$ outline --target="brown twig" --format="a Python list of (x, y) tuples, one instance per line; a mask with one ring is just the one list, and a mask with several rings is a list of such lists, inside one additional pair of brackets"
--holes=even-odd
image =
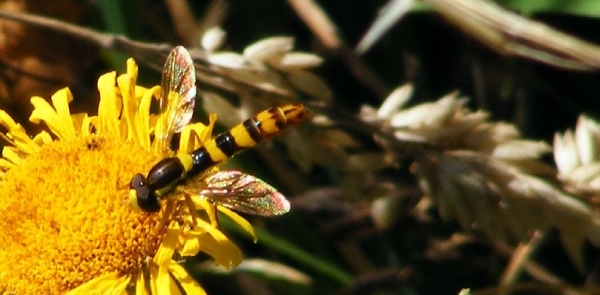
[(118, 35), (101, 33), (96, 31), (58, 20), (46, 17), (22, 13), (11, 12), (0, 10), (0, 18), (10, 20), (17, 21), (38, 27), (42, 29), (46, 29), (68, 35), (86, 41), (103, 49), (124, 50), (142, 55), (161, 53), (165, 55), (173, 47), (167, 44), (157, 44), (138, 42), (130, 40), (123, 36)]
[[(135, 59), (158, 70), (163, 68), (159, 61), (164, 60), (169, 51), (172, 49), (172, 45), (164, 43), (160, 44), (139, 42), (131, 40), (124, 36), (120, 35), (102, 33), (86, 28), (58, 20), (46, 17), (28, 14), (11, 12), (0, 10), (0, 18), (8, 20), (18, 21), (26, 24), (61, 33), (86, 41), (105, 50), (119, 50), (128, 52)], [(270, 95), (282, 97), (289, 97), (294, 95), (277, 89), (267, 88), (262, 85), (256, 85), (230, 76), (222, 69), (209, 63), (206, 56), (202, 51), (193, 48), (190, 53), (196, 64), (197, 78), (199, 82), (209, 85), (214, 88), (229, 92), (235, 92), (240, 87), (252, 89), (260, 92), (264, 92)]]
[[(530, 240), (526, 243), (520, 243), (518, 247), (512, 252), (511, 258), (509, 262), (505, 268), (503, 273), (499, 281), (499, 286), (508, 286), (514, 283), (527, 265), (530, 260), (531, 256), (538, 247), (543, 239), (544, 234), (540, 232), (535, 232)], [(537, 271), (534, 269), (530, 269), (530, 271)], [(557, 283), (556, 281), (552, 281), (552, 283)]]
[(204, 33), (209, 29), (221, 25), (229, 11), (229, 4), (224, 0), (212, 0), (210, 4), (205, 11), (203, 16), (200, 18), (200, 22), (198, 26), (198, 30), (200, 34)]
[(435, 147), (426, 143), (403, 141), (396, 138), (394, 134), (390, 131), (376, 123), (365, 122), (352, 113), (349, 112), (340, 107), (332, 105), (326, 105), (319, 103), (307, 103), (311, 110), (314, 110), (321, 114), (325, 114), (336, 121), (339, 126), (335, 126), (346, 128), (369, 135), (376, 136), (380, 139), (385, 141), (391, 148), (397, 157), (401, 159), (409, 157), (420, 157), (426, 153), (424, 152), (435, 150)]
[[(521, 253), (517, 253), (517, 262), (513, 264), (516, 270), (524, 269), (528, 274), (536, 279), (541, 282), (548, 284), (554, 284), (559, 285), (564, 283), (560, 278), (546, 270), (542, 266), (535, 262), (527, 259), (522, 259), (530, 257), (527, 255), (518, 255)], [(512, 257), (515, 253), (515, 249), (506, 244), (502, 243), (494, 243), (493, 245), (497, 250), (500, 254)], [(514, 273), (513, 267), (507, 265), (506, 273)], [(507, 279), (503, 279), (503, 281), (507, 281)], [(507, 278), (512, 276), (505, 276)]]
[(311, 30), (323, 45), (330, 51), (337, 55), (348, 67), (360, 82), (372, 90), (376, 95), (382, 99), (389, 93), (389, 89), (375, 73), (356, 55), (349, 48), (338, 35), (335, 26), (322, 9), (313, 0), (288, 0), (290, 5)]
[(527, 19), (505, 9), (490, 1), (454, 0), (423, 0), (451, 23), (497, 52), (501, 54), (517, 56), (567, 69), (578, 70), (587, 70), (600, 69), (600, 47), (559, 31), (544, 24)]
[(166, 0), (165, 2), (178, 35), (180, 40), (182, 41), (185, 46), (189, 46), (195, 44), (198, 37), (199, 36), (195, 25), (196, 21), (187, 2), (182, 0)]

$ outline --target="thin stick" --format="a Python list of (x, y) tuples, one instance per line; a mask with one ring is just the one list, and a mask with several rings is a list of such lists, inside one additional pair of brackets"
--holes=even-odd
[(377, 95), (382, 99), (389, 93), (389, 89), (375, 73), (356, 55), (355, 55), (338, 35), (334, 24), (322, 9), (313, 0), (288, 0), (290, 5), (316, 36), (327, 49), (337, 55), (342, 60), (361, 83), (368, 87)]

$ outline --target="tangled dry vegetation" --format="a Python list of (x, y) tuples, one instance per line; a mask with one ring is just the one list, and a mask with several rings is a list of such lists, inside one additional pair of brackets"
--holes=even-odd
[[(284, 140), (294, 162), (306, 172), (315, 166), (330, 168), (342, 179), (336, 188), (345, 202), (359, 206), (370, 204), (372, 218), (380, 229), (391, 227), (403, 213), (393, 211), (412, 210), (413, 214), (426, 215), (433, 206), (444, 220), (457, 222), (465, 232), (483, 235), (492, 242), (502, 245), (526, 244), (538, 235), (556, 229), (569, 256), (578, 269), (584, 270), (583, 245), (586, 240), (600, 247), (600, 216), (597, 209), (600, 169), (599, 155), (600, 139), (600, 123), (582, 116), (574, 132), (557, 133), (553, 144), (523, 138), (512, 123), (491, 121), (485, 111), (472, 111), (466, 107), (468, 99), (457, 93), (451, 93), (433, 102), (407, 106), (413, 91), (412, 85), (399, 86), (379, 107), (363, 106), (359, 113), (349, 117), (328, 115), (326, 106), (331, 107), (332, 92), (318, 76), (306, 71), (320, 64), (321, 60), (315, 55), (293, 52), (293, 39), (276, 37), (262, 40), (246, 48), (242, 54), (218, 52), (205, 46), (210, 64), (223, 68), (228, 78), (246, 83), (257, 89), (266, 89), (313, 105), (315, 114), (310, 125), (291, 132)], [(234, 107), (216, 92), (203, 93), (206, 109), (241, 114), (232, 123), (265, 106), (274, 103), (272, 94), (262, 97), (238, 90), (242, 107)], [(356, 131), (339, 125), (360, 126), (363, 132), (368, 131), (378, 147), (376, 151), (368, 148), (354, 136)], [(400, 193), (416, 189), (422, 193), (415, 207), (407, 208), (397, 201), (407, 196)], [(407, 187), (406, 179), (389, 178), (390, 170), (409, 169), (417, 187)], [(553, 152), (557, 168), (539, 159)], [(355, 179), (363, 180), (358, 186)]]
[[(598, 211), (600, 188), (600, 123), (582, 115), (574, 130), (556, 134), (553, 144), (522, 138), (515, 125), (507, 122), (493, 122), (487, 112), (470, 110), (467, 105), (469, 99), (455, 92), (433, 101), (414, 105), (409, 102), (414, 90), (410, 84), (399, 86), (378, 106), (364, 105), (355, 114), (340, 107), (341, 99), (315, 71), (323, 62), (323, 58), (311, 53), (295, 51), (293, 37), (272, 37), (257, 41), (239, 52), (225, 50), (226, 34), (221, 28), (212, 28), (203, 35), (200, 48), (189, 50), (195, 60), (203, 111), (218, 114), (220, 124), (231, 126), (270, 106), (286, 103), (305, 103), (313, 114), (309, 122), (286, 133), (270, 144), (284, 149), (257, 148), (262, 160), (292, 199), (294, 211), (313, 214), (321, 232), (331, 233), (343, 230), (359, 233), (354, 220), (357, 216), (371, 220), (376, 231), (385, 231), (397, 227), (404, 216), (411, 215), (421, 222), (432, 222), (436, 213), (450, 224), (457, 222), (463, 232), (502, 248), (514, 249), (529, 244), (550, 231), (556, 230), (573, 264), (581, 271), (586, 267), (582, 252), (585, 241), (600, 248), (600, 215)], [(142, 55), (150, 49), (156, 55), (165, 54), (169, 48), (159, 47), (140, 48), (119, 38), (115, 44)], [(443, 242), (453, 248), (464, 242), (454, 235)], [(424, 253), (432, 253), (442, 247), (440, 243), (427, 245)], [(547, 158), (553, 152), (555, 166)], [(392, 272), (392, 277), (399, 277), (399, 272)], [(338, 247), (348, 250), (348, 245)]]
[[(315, 55), (293, 52), (293, 39), (277, 37), (263, 40), (247, 47), (242, 54), (216, 51), (214, 47), (205, 45), (210, 63), (223, 69), (225, 77), (256, 88), (272, 90), (296, 101), (308, 102), (314, 109), (313, 122), (283, 137), (293, 160), (305, 173), (315, 166), (328, 167), (341, 179), (336, 189), (345, 201), (361, 206), (370, 203), (372, 217), (378, 227), (386, 228), (398, 220), (400, 210), (412, 210), (423, 216), (434, 206), (444, 220), (456, 220), (465, 231), (484, 235), (491, 241), (505, 245), (528, 242), (536, 235), (556, 229), (571, 260), (581, 270), (585, 269), (581, 248), (586, 240), (600, 248), (600, 218), (597, 207), (600, 190), (600, 152), (600, 124), (592, 119), (582, 116), (574, 132), (557, 133), (553, 144), (523, 138), (512, 123), (491, 121), (487, 112), (470, 110), (465, 106), (469, 99), (457, 93), (451, 93), (433, 102), (407, 106), (413, 91), (412, 85), (403, 85), (391, 93), (379, 107), (363, 106), (357, 115), (327, 115), (331, 110), (321, 106), (331, 104), (332, 92), (324, 81), (307, 70), (319, 65), (322, 61)], [(203, 93), (207, 110), (241, 115), (232, 119), (232, 123), (267, 105), (275, 103), (272, 95), (262, 96), (237, 87), (242, 107), (234, 107), (216, 92)], [(405, 175), (399, 172), (407, 166), (422, 196), (413, 208), (401, 207), (397, 199), (403, 197), (402, 191), (407, 191)], [(370, 134), (378, 149), (368, 148), (355, 137), (356, 130)], [(557, 168), (539, 158), (553, 152)], [(212, 30), (212, 35), (225, 36)], [(339, 126), (352, 126), (358, 128), (343, 128)], [(355, 179), (364, 180), (357, 185)]]

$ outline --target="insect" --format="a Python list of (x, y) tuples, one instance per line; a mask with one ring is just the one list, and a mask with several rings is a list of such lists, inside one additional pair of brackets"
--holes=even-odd
[[(188, 196), (205, 198), (214, 203), (239, 211), (255, 215), (272, 216), (284, 214), (289, 211), (290, 205), (286, 198), (273, 187), (256, 177), (237, 171), (206, 172), (212, 168), (238, 153), (254, 146), (263, 141), (279, 134), (289, 127), (299, 124), (305, 119), (307, 111), (302, 104), (288, 104), (265, 110), (239, 124), (228, 131), (213, 138), (191, 153), (180, 153), (162, 160), (152, 167), (146, 175), (136, 174), (130, 182), (129, 203), (133, 208), (148, 212), (156, 212), (160, 210), (160, 201), (174, 192), (182, 193)], [(193, 113), (196, 93), (194, 64), (185, 47), (178, 46), (171, 51), (164, 66), (161, 85), (162, 91), (159, 106), (161, 116), (155, 127), (155, 140), (160, 150), (168, 152), (173, 135), (180, 132), (190, 121)]]

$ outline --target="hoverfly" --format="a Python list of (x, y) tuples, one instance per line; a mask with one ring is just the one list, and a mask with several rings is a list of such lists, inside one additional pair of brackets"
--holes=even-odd
[[(161, 209), (160, 201), (175, 192), (184, 194), (188, 196), (205, 198), (216, 204), (246, 213), (265, 216), (273, 216), (288, 213), (290, 206), (288, 200), (274, 188), (265, 182), (253, 176), (237, 171), (222, 171), (211, 173), (207, 171), (236, 154), (254, 146), (266, 139), (276, 136), (286, 129), (303, 121), (306, 116), (306, 109), (301, 104), (290, 104), (265, 110), (239, 124), (228, 131), (213, 138), (191, 153), (180, 153), (162, 160), (152, 167), (146, 175), (136, 174), (130, 182), (129, 202), (133, 208), (148, 212), (157, 212)], [(160, 118), (155, 127), (155, 140), (160, 150), (168, 151), (173, 135), (180, 132), (190, 121), (193, 113), (196, 93), (194, 64), (188, 52), (182, 45), (171, 50), (164, 67), (161, 85), (162, 91), (159, 102)]]

